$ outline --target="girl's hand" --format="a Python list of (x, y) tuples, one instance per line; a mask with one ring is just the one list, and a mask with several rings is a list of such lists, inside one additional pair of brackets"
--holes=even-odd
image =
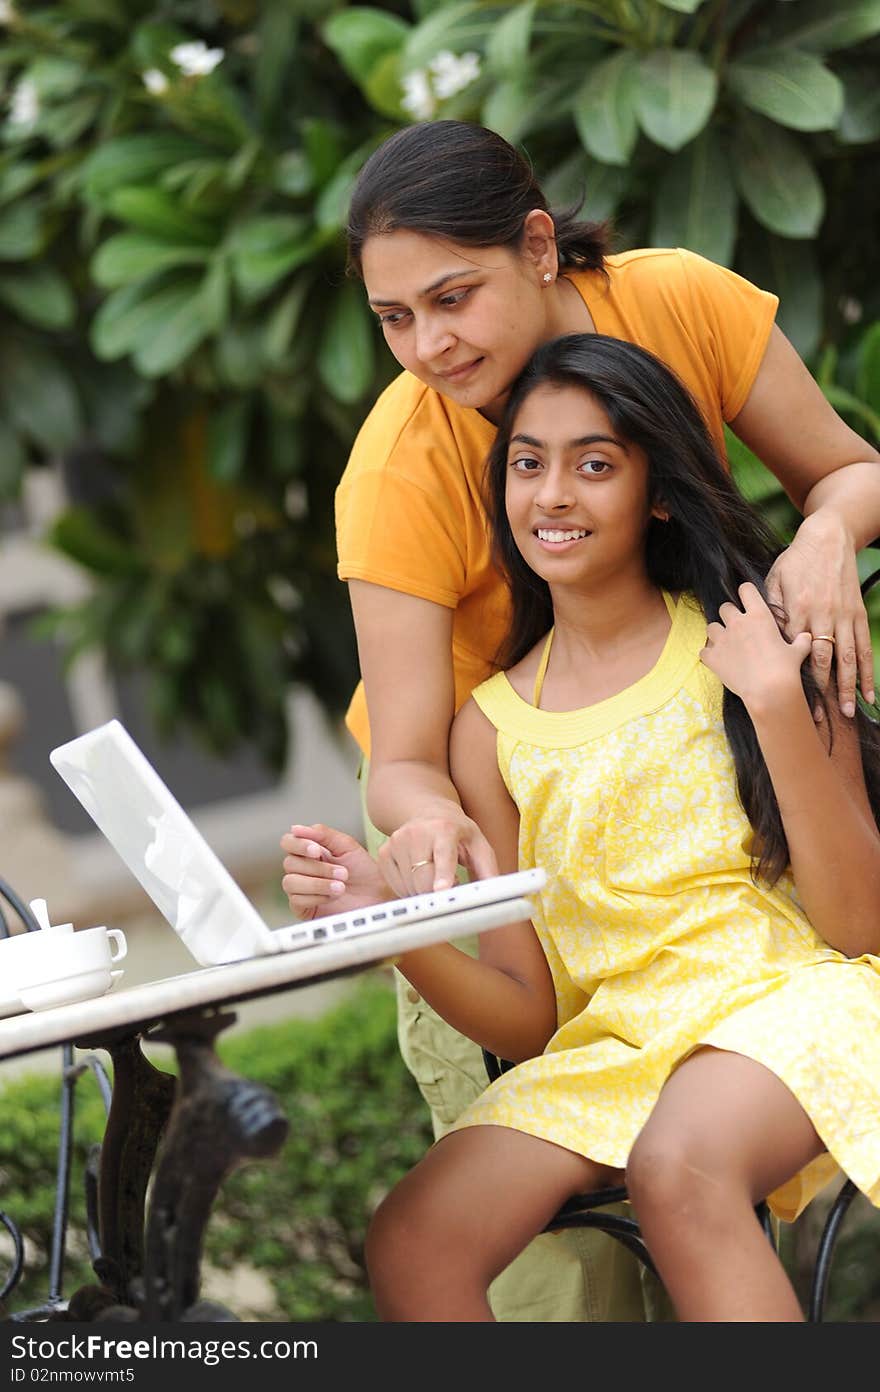
[(295, 825), (280, 840), (284, 852), (282, 888), (287, 895), (291, 910), (302, 920), (377, 904), (392, 897), (375, 861), (358, 841), (345, 833), (321, 824)]
[(827, 687), (833, 660), (835, 662), (839, 707), (848, 719), (855, 714), (856, 680), (867, 701), (874, 701), (873, 655), (868, 622), (860, 590), (855, 554), (843, 527), (818, 512), (805, 519), (788, 549), (777, 560), (766, 579), (769, 602), (780, 605), (787, 615), (786, 633), (789, 637), (806, 632), (812, 635), (811, 665), (821, 691)]
[(395, 895), (399, 897), (449, 888), (455, 881), (458, 864), (465, 865), (474, 879), (486, 878), (499, 874), (497, 860), (491, 846), (475, 822), (450, 803), (449, 810), (440, 815), (411, 820), (396, 830), (379, 849), (378, 860), (383, 877)]
[(732, 603), (721, 604), (719, 611), (719, 621), (708, 624), (706, 645), (700, 653), (701, 660), (729, 689), (741, 698), (748, 709), (771, 701), (776, 702), (782, 694), (801, 690), (800, 668), (813, 649), (813, 641), (809, 632), (800, 632), (790, 644), (781, 633), (774, 615), (756, 587), (750, 583), (745, 583), (738, 588), (743, 610)]

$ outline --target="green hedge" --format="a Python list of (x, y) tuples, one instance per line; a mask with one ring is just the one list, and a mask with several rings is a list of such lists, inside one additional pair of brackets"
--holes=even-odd
[[(231, 1069), (272, 1089), (291, 1123), (288, 1139), (278, 1157), (243, 1167), (228, 1179), (215, 1204), (206, 1240), (206, 1263), (226, 1271), (241, 1263), (260, 1272), (274, 1288), (277, 1309), (265, 1316), (295, 1321), (371, 1321), (375, 1316), (364, 1273), (363, 1238), (367, 1217), (390, 1186), (417, 1161), (431, 1140), (425, 1109), (397, 1051), (394, 996), (384, 975), (378, 973), (364, 981), (343, 1004), (316, 1021), (295, 1020), (220, 1041), (221, 1057)], [(26, 1277), (10, 1297), (5, 1315), (36, 1306), (44, 1300), (54, 1197), (59, 1083), (51, 1074), (23, 1078), (3, 1090), (0, 1141), (0, 1206), (20, 1225), (29, 1249)], [(835, 1320), (877, 1320), (880, 1307), (880, 1216), (860, 1199), (840, 1239), (827, 1318)], [(65, 1295), (93, 1279), (85, 1253), (82, 1175), (89, 1146), (101, 1137), (104, 1112), (95, 1086), (84, 1078), (78, 1089), (69, 1252), (64, 1284)], [(803, 1296), (804, 1273), (815, 1252), (817, 1218), (809, 1215), (783, 1234), (783, 1255)], [(168, 1067), (171, 1056), (165, 1051), (158, 1066)]]

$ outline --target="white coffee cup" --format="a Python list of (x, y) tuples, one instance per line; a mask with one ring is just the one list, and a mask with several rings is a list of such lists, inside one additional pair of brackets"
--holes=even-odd
[[(17, 986), (18, 976), (17, 964), (31, 957), (44, 961), (48, 943), (46, 935), (73, 935), (73, 923), (65, 923), (30, 931), (22, 930), (0, 940), (0, 1016), (21, 1007)], [(51, 938), (52, 950), (59, 939)]]
[[(22, 1004), (31, 1009), (42, 1009), (103, 994), (111, 987), (122, 973), (113, 966), (125, 957), (128, 948), (122, 930), (100, 926), (74, 932), (69, 925), (57, 925), (8, 940), (7, 947), (13, 942), (17, 945), (9, 956), (9, 984), (13, 985)], [(0, 960), (7, 958), (0, 944)]]

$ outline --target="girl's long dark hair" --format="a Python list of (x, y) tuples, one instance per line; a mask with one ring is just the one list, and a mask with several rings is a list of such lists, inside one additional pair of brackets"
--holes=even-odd
[[(486, 469), (486, 499), (496, 563), (510, 586), (513, 614), (509, 635), (498, 655), (499, 666), (508, 667), (520, 660), (553, 625), (549, 586), (526, 564), (513, 539), (505, 507), (509, 442), (517, 412), (529, 394), (542, 384), (586, 390), (601, 404), (617, 433), (643, 449), (649, 461), (649, 497), (670, 514), (666, 523), (652, 517), (646, 535), (647, 572), (652, 582), (667, 591), (693, 593), (711, 623), (726, 600), (739, 604), (738, 585), (750, 580), (766, 598), (765, 577), (783, 547), (763, 521), (738, 493), (721, 460), (696, 403), (674, 373), (650, 353), (630, 343), (596, 334), (574, 334), (551, 341), (538, 349), (512, 387)], [(725, 688), (723, 709), (725, 729), (734, 760), (739, 798), (755, 833), (754, 875), (773, 885), (789, 864), (789, 852), (776, 796), (751, 720), (740, 698)], [(880, 826), (880, 738), (877, 726), (857, 711), (868, 795)], [(824, 703), (806, 662), (802, 668), (802, 683), (811, 708)], [(775, 613), (781, 627), (786, 615)]]
[(357, 178), (350, 203), (347, 230), (349, 267), (360, 276), (363, 246), (368, 237), (406, 229), (476, 248), (494, 246), (518, 247), (527, 213), (535, 209), (547, 211), (553, 219), (561, 267), (602, 270), (608, 241), (606, 224), (579, 220), (579, 209), (551, 210), (527, 159), (497, 133), (466, 121), (444, 120), (417, 124), (395, 133), (370, 156)]

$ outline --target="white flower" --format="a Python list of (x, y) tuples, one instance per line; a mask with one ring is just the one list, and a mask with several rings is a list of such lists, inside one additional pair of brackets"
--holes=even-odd
[(12, 93), (8, 119), (11, 125), (26, 128), (34, 125), (39, 115), (40, 107), (38, 90), (35, 83), (31, 79), (23, 78), (17, 84)]
[(0, 24), (5, 25), (9, 25), (15, 20), (16, 16), (15, 10), (9, 0), (0, 0)]
[(161, 95), (168, 89), (169, 85), (168, 79), (162, 71), (156, 68), (147, 70), (142, 73), (142, 79), (145, 86), (150, 93), (154, 95)]
[(424, 69), (417, 69), (401, 77), (404, 94), (400, 105), (417, 120), (430, 120), (436, 108), (436, 102), (427, 73)]
[(225, 56), (224, 50), (219, 48), (209, 49), (202, 40), (177, 45), (170, 51), (170, 58), (185, 76), (198, 76), (210, 74)]
[(458, 93), (480, 76), (480, 59), (478, 53), (470, 51), (459, 56), (448, 50), (440, 51), (430, 62), (429, 66), (433, 79), (433, 84), (437, 97), (445, 99)]

